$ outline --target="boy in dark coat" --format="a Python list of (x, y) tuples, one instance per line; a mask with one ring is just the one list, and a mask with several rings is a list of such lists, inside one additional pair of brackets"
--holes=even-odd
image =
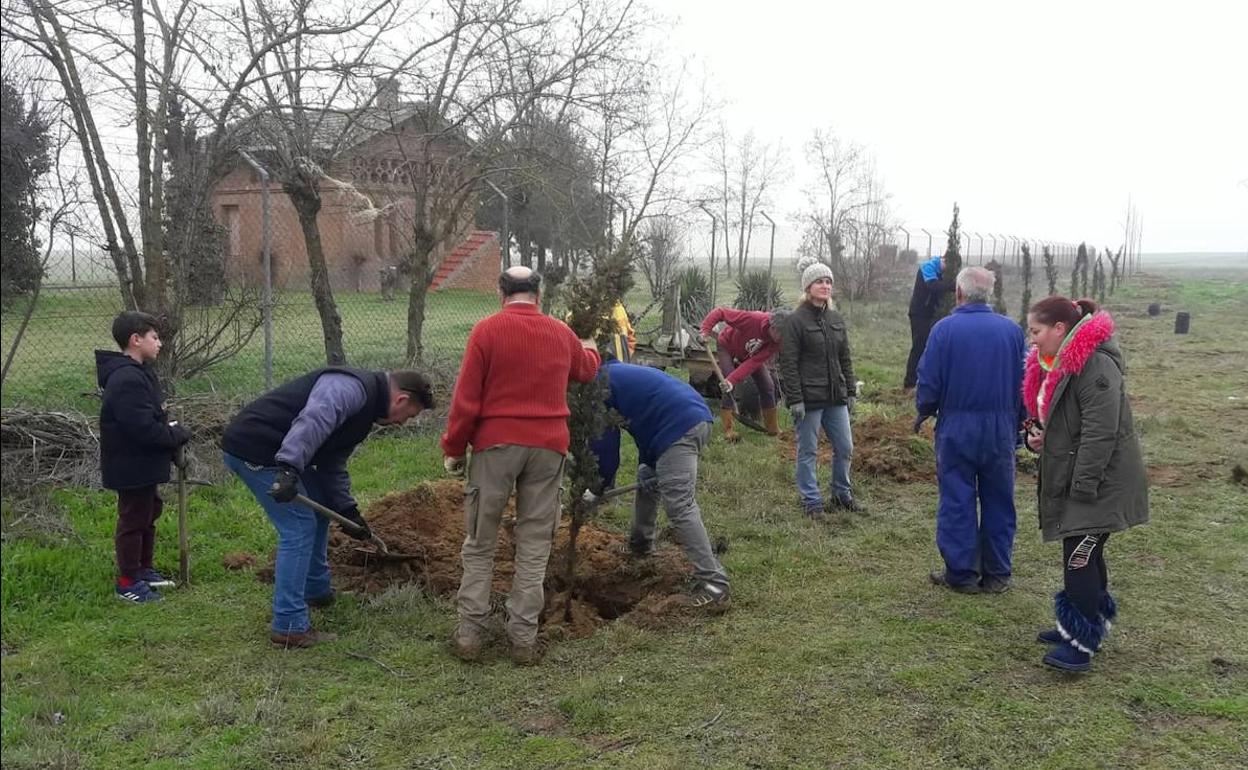
[(114, 592), (119, 599), (134, 603), (158, 601), (163, 597), (154, 589), (175, 584), (153, 568), (155, 524), (164, 506), (156, 485), (170, 481), (170, 463), (177, 447), (189, 440), (190, 432), (166, 418), (160, 384), (150, 364), (157, 358), (162, 346), (155, 317), (142, 312), (128, 311), (119, 314), (112, 324), (112, 335), (122, 352), (96, 350), (97, 381), (103, 393), (100, 417), (100, 446), (102, 486), (118, 493), (118, 518), (115, 535), (115, 550), (119, 574)]

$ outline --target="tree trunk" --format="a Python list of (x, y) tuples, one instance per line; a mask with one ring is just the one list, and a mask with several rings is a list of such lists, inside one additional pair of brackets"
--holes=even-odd
[(434, 272), (431, 262), (435, 241), (432, 234), (423, 227), (418, 226), (414, 228), (410, 267), (410, 284), (407, 332), (406, 359), (409, 364), (413, 364), (423, 359), (423, 326), (425, 318), (429, 285)]
[(343, 347), (342, 322), (333, 295), (317, 219), (321, 204), (317, 191), (304, 191), (287, 188), (287, 192), (297, 211), (309, 260), (311, 288), (318, 313), (321, 321), (327, 364), (333, 366), (346, 364), (346, 359)]
[(573, 513), (569, 527), (569, 536), (565, 560), (566, 566), (566, 573), (567, 597), (564, 610), (564, 622), (571, 624), (573, 611), (573, 592), (575, 584), (576, 545), (582, 522), (581, 517)]

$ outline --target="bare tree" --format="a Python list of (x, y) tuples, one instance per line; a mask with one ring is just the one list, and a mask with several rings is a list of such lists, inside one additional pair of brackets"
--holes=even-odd
[(827, 262), (836, 270), (843, 271), (847, 224), (863, 209), (881, 202), (882, 189), (874, 178), (874, 169), (865, 150), (858, 144), (843, 140), (829, 129), (816, 129), (806, 145), (806, 159), (815, 176), (806, 189), (807, 207), (796, 218), (813, 237), (807, 240), (816, 248), (815, 255)]
[[(161, 362), (167, 374), (177, 373), (183, 302), (170, 269), (171, 255), (179, 245), (166, 242), (166, 156), (170, 110), (179, 98), (204, 116), (213, 113), (194, 81), (204, 74), (194, 70), (193, 46), (187, 41), (205, 6), (186, 0), (179, 0), (167, 8), (152, 0), (102, 5), (85, 0), (25, 0), (5, 7), (4, 35), (24, 45), (48, 62), (66, 107), (98, 217), (98, 236), (112, 261), (124, 308), (148, 310), (161, 318), (166, 346)], [(244, 314), (226, 314), (207, 335), (214, 360), (242, 347), (249, 333), (238, 327)], [(133, 119), (133, 147), (101, 132), (100, 126), (118, 121), (118, 115)], [(216, 117), (218, 126), (228, 117), (232, 94), (226, 93)], [(206, 184), (197, 197), (202, 204), (210, 192)]]
[(657, 300), (663, 296), (673, 279), (677, 266), (684, 257), (682, 245), (684, 237), (684, 228), (678, 219), (669, 215), (659, 215), (651, 218), (641, 225), (636, 239), (637, 251), (634, 262), (645, 279), (652, 298)]
[[(735, 268), (738, 278), (743, 276), (751, 245), (753, 226), (758, 210), (770, 203), (769, 193), (784, 170), (784, 149), (782, 145), (760, 141), (752, 129), (734, 140), (722, 122), (715, 136), (711, 165), (716, 181), (712, 194), (721, 213), (726, 230), (735, 231)], [(731, 232), (725, 231), (724, 240), (726, 273), (730, 276), (734, 269)]]

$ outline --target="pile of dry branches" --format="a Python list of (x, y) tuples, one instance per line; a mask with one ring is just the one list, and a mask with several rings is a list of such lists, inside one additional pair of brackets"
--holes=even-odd
[(3, 464), (3, 489), (5, 493), (22, 491), (41, 484), (67, 484), (89, 486), (99, 484), (99, 441), (94, 421), (79, 413), (33, 411), (18, 408), (0, 410), (0, 458)]

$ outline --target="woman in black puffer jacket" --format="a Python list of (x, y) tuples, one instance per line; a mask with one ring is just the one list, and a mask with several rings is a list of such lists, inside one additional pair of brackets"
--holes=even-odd
[(857, 395), (845, 320), (831, 305), (833, 274), (828, 266), (812, 258), (799, 261), (803, 299), (781, 328), (780, 373), (785, 397), (795, 426), (797, 445), (796, 481), (804, 512), (810, 519), (825, 520), (825, 511), (816, 476), (818, 431), (821, 426), (833, 446), (830, 508), (841, 508), (861, 513), (866, 511), (853, 497), (850, 475), (853, 446), (848, 404)]

